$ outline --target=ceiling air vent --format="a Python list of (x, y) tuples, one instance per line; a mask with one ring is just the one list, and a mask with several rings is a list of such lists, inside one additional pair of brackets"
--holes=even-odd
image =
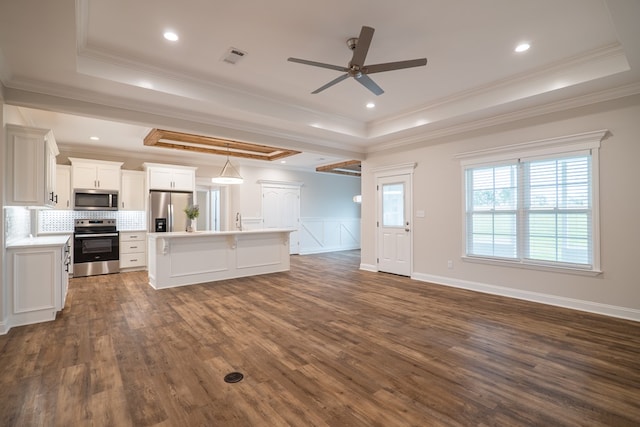
[(234, 65), (244, 57), (248, 54), (247, 53), (238, 49), (232, 47), (228, 49), (228, 50), (222, 59), (223, 61)]

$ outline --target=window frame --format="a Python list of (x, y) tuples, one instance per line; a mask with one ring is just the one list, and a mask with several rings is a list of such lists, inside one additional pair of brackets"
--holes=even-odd
[[(579, 134), (541, 140), (470, 152), (460, 153), (454, 156), (460, 160), (462, 189), (462, 249), (461, 260), (470, 262), (513, 266), (530, 269), (563, 272), (586, 275), (597, 275), (602, 273), (600, 259), (599, 192), (599, 151), (601, 143), (608, 134), (608, 129)], [(524, 234), (519, 228), (520, 222), (516, 224), (516, 236), (517, 258), (512, 258), (467, 254), (468, 225), (467, 204), (470, 189), (467, 188), (467, 170), (485, 167), (497, 167), (502, 165), (519, 164), (522, 158), (528, 163), (534, 159), (557, 159), (564, 158), (574, 155), (583, 155), (590, 152), (591, 158), (591, 199), (592, 205), (591, 212), (592, 216), (591, 231), (593, 260), (590, 267), (580, 264), (562, 263), (529, 259), (524, 256), (523, 246), (529, 234)], [(518, 189), (518, 202), (517, 210), (519, 218), (523, 207), (522, 202), (523, 189)]]

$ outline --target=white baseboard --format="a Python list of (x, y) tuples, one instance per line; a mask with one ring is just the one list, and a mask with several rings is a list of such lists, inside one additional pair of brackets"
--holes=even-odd
[(360, 246), (342, 246), (338, 247), (325, 248), (305, 249), (301, 249), (298, 255), (307, 255), (325, 253), (352, 250), (360, 249)]
[(7, 322), (6, 320), (1, 322), (0, 323), (0, 335), (4, 335), (8, 333), (11, 328)]
[(432, 275), (418, 273), (414, 273), (410, 278), (420, 281), (464, 289), (540, 303), (572, 309), (619, 318), (635, 321), (640, 321), (640, 310), (629, 308), (576, 299), (510, 288), (488, 284)]
[(360, 263), (360, 270), (362, 270), (372, 272), (378, 272), (378, 270), (377, 265)]

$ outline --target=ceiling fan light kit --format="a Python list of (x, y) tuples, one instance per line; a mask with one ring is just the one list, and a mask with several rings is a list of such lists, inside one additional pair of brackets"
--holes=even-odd
[(421, 66), (425, 66), (428, 60), (424, 58), (377, 64), (365, 66), (364, 64), (372, 39), (375, 30), (371, 27), (363, 26), (358, 38), (349, 38), (347, 41), (348, 48), (353, 51), (353, 56), (347, 67), (340, 66), (302, 59), (290, 57), (287, 61), (339, 71), (346, 73), (336, 78), (312, 92), (312, 94), (316, 94), (344, 80), (349, 77), (353, 77), (357, 81), (377, 96), (381, 95), (385, 91), (380, 87), (367, 75), (369, 74)]

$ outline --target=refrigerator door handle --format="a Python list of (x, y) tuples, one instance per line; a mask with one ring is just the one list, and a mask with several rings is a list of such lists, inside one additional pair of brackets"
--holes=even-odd
[(173, 204), (169, 204), (168, 207), (169, 219), (168, 217), (169, 226), (167, 231), (173, 232), (174, 230), (174, 219)]

